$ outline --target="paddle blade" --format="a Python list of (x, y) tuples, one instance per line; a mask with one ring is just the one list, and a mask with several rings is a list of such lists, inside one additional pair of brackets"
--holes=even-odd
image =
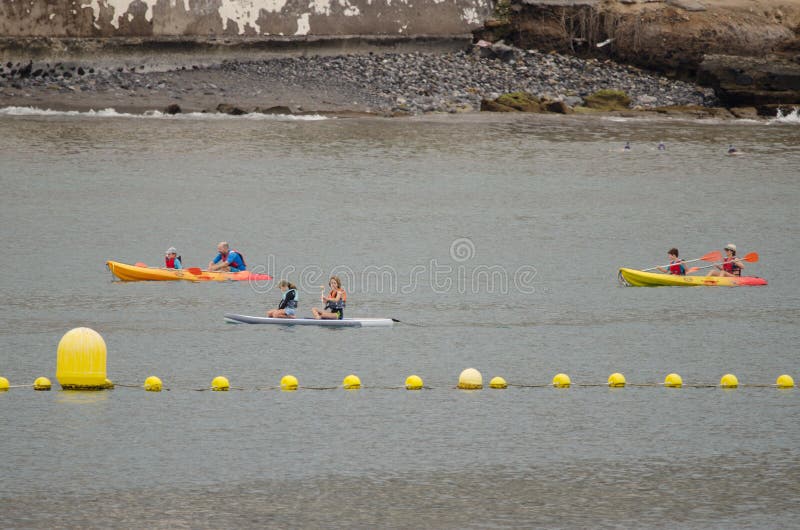
[(721, 261), (722, 259), (722, 255), (720, 251), (712, 251), (700, 258), (700, 260), (705, 261)]
[(191, 274), (197, 275), (201, 275), (203, 271), (202, 270), (201, 268), (197, 267), (191, 267), (183, 269)]
[(756, 262), (759, 260), (759, 256), (757, 252), (753, 252), (746, 255), (742, 258), (740, 258), (744, 261), (751, 262)]
[(144, 263), (142, 262), (136, 262), (133, 266), (145, 268), (149, 267)]
[(686, 272), (686, 274), (692, 273), (697, 271), (700, 270), (700, 267), (690, 267)]

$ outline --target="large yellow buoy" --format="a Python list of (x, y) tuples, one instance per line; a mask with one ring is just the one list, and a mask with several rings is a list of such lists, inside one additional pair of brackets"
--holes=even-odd
[(0, 377), (0, 391), (6, 391), (10, 388), (10, 384), (7, 378), (3, 377)]
[(281, 378), (280, 383), (280, 387), (282, 391), (294, 391), (298, 389), (299, 384), (298, 380), (295, 376), (291, 375), (286, 375)]
[(34, 390), (41, 391), (47, 391), (51, 390), (52, 385), (50, 380), (46, 377), (38, 377), (34, 382), (33, 386)]
[(144, 390), (152, 392), (161, 392), (163, 384), (161, 380), (156, 376), (150, 376), (145, 379), (144, 385)]
[(680, 375), (676, 373), (671, 373), (666, 376), (664, 383), (664, 386), (667, 387), (678, 388), (682, 387), (682, 379)]
[(420, 376), (414, 375), (410, 375), (405, 382), (405, 388), (408, 390), (418, 390), (423, 388), (423, 381)]
[(726, 374), (721, 377), (720, 383), (721, 388), (737, 388), (739, 383), (737, 377), (732, 374)]
[(211, 387), (212, 391), (227, 391), (231, 388), (228, 379), (223, 376), (217, 376), (212, 380)]
[(459, 377), (458, 388), (463, 389), (482, 389), (482, 376), (480, 372), (473, 368), (467, 368), (461, 372)]
[(558, 373), (553, 377), (552, 384), (554, 387), (561, 388), (566, 388), (570, 387), (571, 383), (570, 377), (566, 374), (562, 373)]
[(343, 383), (343, 388), (349, 390), (360, 389), (361, 385), (361, 381), (360, 381), (359, 377), (353, 374), (350, 374), (344, 378)]
[(106, 345), (100, 334), (90, 328), (80, 327), (68, 331), (60, 340), (57, 350), (57, 360), (56, 377), (63, 389), (105, 389), (113, 386), (106, 376), (106, 362), (107, 352)]
[(794, 387), (794, 381), (791, 376), (787, 374), (783, 374), (778, 377), (776, 381), (776, 385), (780, 388), (790, 388)]
[(496, 376), (490, 380), (489, 387), (495, 389), (506, 389), (508, 385), (504, 378), (500, 377), (501, 376)]
[(613, 387), (625, 387), (626, 381), (624, 375), (620, 373), (612, 373), (608, 378), (608, 386)]

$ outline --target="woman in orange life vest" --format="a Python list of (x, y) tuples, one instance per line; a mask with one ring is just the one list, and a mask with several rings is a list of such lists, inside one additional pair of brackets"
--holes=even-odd
[(325, 305), (322, 311), (316, 307), (312, 308), (312, 313), (315, 319), (342, 319), (347, 297), (345, 290), (341, 286), (341, 279), (337, 276), (331, 276), (329, 281), (330, 291), (327, 296), (323, 295), (321, 298)]
[(177, 252), (175, 247), (170, 247), (166, 252), (165, 260), (165, 264), (167, 269), (182, 269), (181, 257), (177, 256)]
[(709, 274), (709, 276), (724, 276), (728, 277), (737, 276), (741, 276), (741, 272), (744, 266), (741, 260), (736, 258), (736, 246), (733, 244), (729, 244), (723, 249), (726, 253), (726, 257), (721, 265), (718, 264), (714, 266), (719, 270), (712, 270)]
[(668, 251), (669, 264), (667, 269), (660, 267), (655, 267), (663, 273), (667, 273), (675, 275), (686, 275), (686, 268), (684, 262), (679, 257), (679, 252), (677, 248), (673, 248)]

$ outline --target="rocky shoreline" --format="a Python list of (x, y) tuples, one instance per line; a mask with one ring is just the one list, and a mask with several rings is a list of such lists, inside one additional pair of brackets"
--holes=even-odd
[(119, 111), (224, 112), (238, 114), (258, 112), (345, 114), (354, 113), (384, 116), (400, 116), (434, 112), (457, 113), (479, 111), (488, 102), (506, 93), (521, 92), (563, 103), (559, 109), (583, 109), (586, 97), (604, 88), (626, 92), (635, 110), (675, 106), (708, 107), (717, 104), (712, 90), (606, 60), (591, 59), (510, 47), (503, 44), (478, 43), (467, 50), (448, 53), (375, 53), (332, 56), (282, 57), (259, 60), (227, 60), (215, 65), (180, 65), (166, 71), (154, 71), (145, 63), (114, 66), (72, 62), (53, 63), (37, 62), (0, 64), (0, 106), (27, 106), (60, 110), (80, 110), (113, 108)]

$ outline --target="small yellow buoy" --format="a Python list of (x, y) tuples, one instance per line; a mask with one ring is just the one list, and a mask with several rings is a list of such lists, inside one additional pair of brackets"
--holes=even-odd
[(725, 374), (720, 381), (720, 386), (723, 388), (737, 388), (739, 383), (737, 377), (732, 374)]
[(361, 382), (359, 378), (355, 374), (350, 374), (344, 378), (343, 383), (343, 388), (348, 390), (359, 389), (361, 386)]
[(490, 388), (497, 389), (506, 389), (508, 385), (504, 378), (498, 376), (491, 379), (489, 384)]
[(473, 368), (467, 368), (461, 372), (459, 377), (458, 388), (463, 389), (482, 389), (482, 376), (480, 372)]
[(48, 378), (44, 377), (38, 377), (34, 382), (33, 386), (34, 390), (47, 391), (51, 390), (51, 382)]
[(160, 392), (162, 389), (162, 381), (156, 376), (150, 376), (145, 379), (144, 385), (144, 390), (152, 392)]
[(280, 387), (282, 391), (294, 391), (298, 389), (299, 384), (298, 380), (295, 376), (291, 375), (286, 375), (281, 378), (280, 383)]
[(423, 388), (423, 380), (419, 376), (415, 375), (411, 375), (406, 379), (405, 384), (405, 388), (408, 390), (418, 390)]
[(10, 388), (10, 384), (7, 378), (3, 377), (0, 377), (0, 391), (6, 391)]
[(613, 387), (625, 387), (626, 381), (624, 375), (620, 373), (612, 373), (608, 378), (608, 386)]
[(57, 348), (57, 362), (56, 377), (63, 389), (105, 389), (113, 386), (107, 378), (106, 371), (106, 360), (107, 352), (106, 345), (100, 334), (90, 328), (80, 327), (68, 331), (61, 339)]
[(554, 387), (562, 388), (566, 388), (570, 387), (571, 383), (570, 377), (566, 374), (562, 373), (557, 373), (553, 378), (552, 383)]
[(669, 387), (678, 388), (682, 387), (682, 379), (680, 375), (676, 373), (671, 373), (666, 376), (664, 383), (664, 386)]
[(229, 381), (226, 377), (222, 376), (217, 376), (212, 380), (211, 387), (212, 391), (228, 391), (230, 387)]
[(794, 387), (794, 381), (791, 376), (787, 374), (783, 374), (778, 377), (776, 381), (776, 385), (780, 388), (790, 388)]

